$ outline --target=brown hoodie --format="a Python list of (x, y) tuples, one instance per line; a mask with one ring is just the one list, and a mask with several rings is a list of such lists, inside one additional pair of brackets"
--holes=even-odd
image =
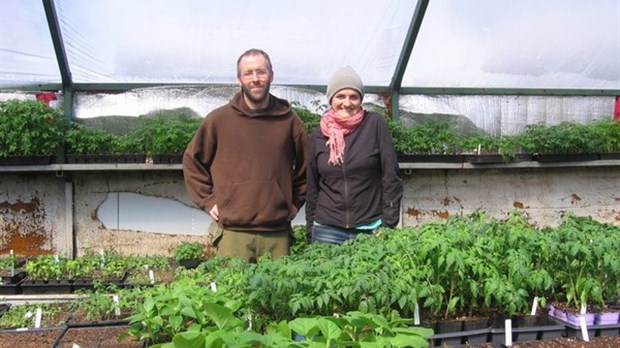
[(292, 110), (288, 102), (270, 95), (270, 106), (262, 110), (250, 110), (245, 103), (242, 94), (238, 92), (228, 104), (217, 109), (208, 114), (186, 149), (183, 159), (183, 170), (186, 188), (192, 200), (207, 213), (217, 203), (220, 218), (218, 222), (223, 228), (241, 231), (281, 231), (290, 227), (290, 222), (305, 201), (306, 191), (306, 154), (308, 139), (305, 127), (298, 115)]

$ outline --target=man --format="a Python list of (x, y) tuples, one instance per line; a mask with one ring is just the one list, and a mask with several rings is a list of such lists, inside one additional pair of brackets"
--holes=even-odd
[(291, 241), (291, 222), (305, 201), (306, 191), (306, 152), (308, 139), (305, 127), (298, 115), (292, 110), (288, 102), (269, 94), (274, 75), (270, 58), (263, 50), (251, 49), (242, 54), (237, 61), (237, 76), (241, 89), (228, 104), (209, 113), (199, 128), (185, 151), (183, 159), (183, 169), (185, 184), (191, 199), (214, 219), (209, 231), (217, 256), (237, 256), (254, 263), (263, 254), (270, 253), (274, 259), (288, 254)]

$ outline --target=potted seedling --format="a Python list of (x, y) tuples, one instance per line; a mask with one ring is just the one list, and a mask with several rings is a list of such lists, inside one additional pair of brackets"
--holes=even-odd
[(53, 109), (38, 101), (14, 99), (0, 102), (0, 141), (0, 164), (49, 164), (54, 160), (54, 156), (62, 144), (67, 123), (62, 114), (57, 110)]
[(147, 156), (140, 154), (140, 140), (121, 135), (115, 134), (105, 129), (101, 129), (75, 122), (72, 122), (66, 136), (67, 163), (144, 163)]
[(21, 264), (17, 257), (13, 252), (13, 250), (10, 250), (10, 254), (6, 257), (0, 257), (0, 295), (13, 294), (17, 294), (17, 285), (25, 276), (25, 271), (22, 269)]
[(182, 155), (193, 136), (203, 119), (191, 111), (185, 110), (167, 110), (148, 116), (143, 116), (139, 126), (132, 132), (127, 135), (128, 139), (133, 139), (140, 146), (140, 151), (152, 159), (154, 164), (173, 164), (182, 162)]
[(459, 153), (459, 146), (460, 137), (457, 130), (447, 122), (430, 122), (422, 123), (412, 127), (407, 127), (396, 121), (388, 121), (388, 125), (398, 157), (400, 162), (438, 162), (461, 163), (465, 160), (465, 155)]
[(581, 124), (574, 122), (565, 121), (556, 125), (547, 125), (543, 123), (528, 125), (523, 136), (524, 144), (528, 151), (535, 155), (536, 160), (540, 162), (579, 161), (584, 161), (597, 160), (600, 144), (593, 127), (588, 125)]
[(178, 261), (180, 265), (186, 268), (194, 268), (198, 266), (202, 260), (202, 256), (204, 252), (204, 249), (203, 245), (197, 242), (182, 242), (174, 248), (173, 253), (174, 258)]
[(611, 119), (604, 119), (602, 120), (594, 121), (590, 124), (595, 134), (597, 141), (600, 145), (599, 150), (600, 160), (605, 160), (620, 159), (620, 121)]
[(71, 293), (71, 281), (67, 266), (67, 258), (59, 255), (40, 255), (26, 263), (25, 270), (27, 275), (21, 284), (22, 290), (24, 294), (66, 293)]

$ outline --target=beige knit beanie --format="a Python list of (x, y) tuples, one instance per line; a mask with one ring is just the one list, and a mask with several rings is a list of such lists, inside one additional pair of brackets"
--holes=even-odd
[(328, 83), (326, 95), (330, 103), (333, 96), (339, 91), (346, 88), (350, 88), (355, 90), (359, 92), (362, 100), (364, 96), (364, 87), (361, 79), (352, 67), (347, 66), (334, 72)]

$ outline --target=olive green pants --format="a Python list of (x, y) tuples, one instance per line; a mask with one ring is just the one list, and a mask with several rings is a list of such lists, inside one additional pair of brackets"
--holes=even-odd
[(273, 259), (277, 259), (289, 253), (292, 237), (291, 230), (271, 232), (252, 232), (234, 231), (223, 228), (213, 221), (209, 229), (209, 233), (212, 239), (212, 243), (216, 250), (216, 256), (234, 256), (239, 257), (249, 262), (256, 262), (258, 258), (270, 252)]

